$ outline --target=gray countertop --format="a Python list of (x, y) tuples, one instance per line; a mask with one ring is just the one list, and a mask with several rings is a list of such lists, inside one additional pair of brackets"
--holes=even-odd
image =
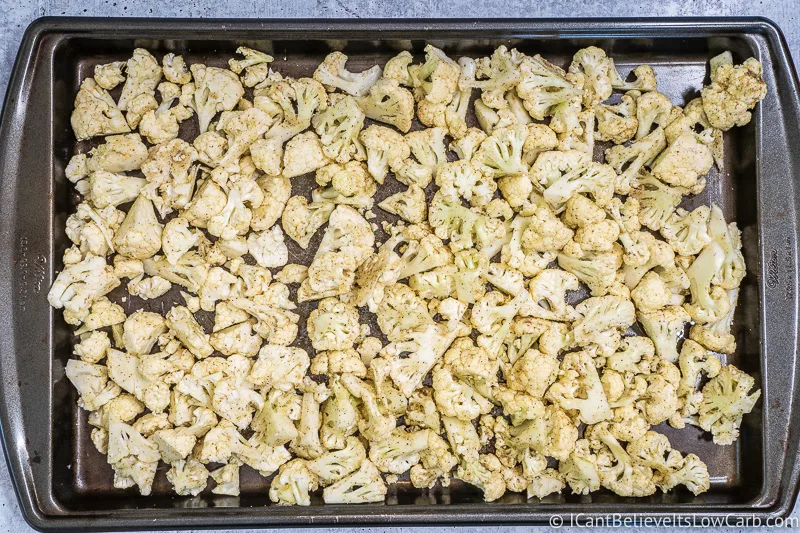
[[(7, 84), (20, 41), (28, 23), (41, 16), (126, 16), (149, 17), (230, 17), (253, 18), (443, 18), (502, 17), (514, 14), (531, 17), (621, 17), (684, 16), (762, 16), (772, 19), (782, 28), (794, 59), (800, 58), (800, 25), (798, 17), (799, 2), (795, 0), (637, 0), (610, 0), (603, 2), (592, 0), (451, 0), (444, 1), (338, 0), (230, 0), (223, 2), (208, 0), (191, 0), (173, 3), (158, 3), (141, 0), (0, 0), (0, 99), (4, 97)], [(20, 512), (5, 462), (0, 460), (0, 532), (24, 533), (32, 530), (25, 522)], [(481, 531), (486, 528), (436, 528), (437, 532), (457, 529), (461, 532)], [(522, 527), (495, 528), (505, 533), (530, 531)], [(715, 531), (749, 531), (755, 528), (722, 528), (711, 528)], [(433, 532), (434, 528), (406, 528), (413, 533)], [(363, 531), (380, 532), (398, 528), (377, 528), (358, 528)], [(339, 530), (326, 528), (302, 530), (320, 533)], [(796, 507), (792, 515), (796, 529), (800, 516)], [(563, 527), (567, 532), (574, 528)]]

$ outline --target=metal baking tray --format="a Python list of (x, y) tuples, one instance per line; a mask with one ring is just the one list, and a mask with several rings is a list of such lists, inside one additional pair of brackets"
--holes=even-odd
[[(381, 524), (542, 523), (553, 517), (564, 525), (619, 513), (659, 517), (676, 516), (699, 524), (701, 518), (729, 515), (779, 517), (788, 515), (796, 498), (799, 478), (800, 412), (793, 397), (800, 384), (798, 358), (798, 192), (795, 178), (800, 170), (800, 104), (797, 77), (780, 30), (769, 20), (757, 19), (375, 21), (87, 19), (45, 18), (34, 21), (25, 34), (6, 96), (0, 127), (0, 414), (4, 449), (25, 519), (36, 529), (55, 530)], [(386, 503), (355, 506), (325, 505), (316, 497), (311, 507), (279, 507), (268, 502), (267, 481), (243, 467), (241, 497), (233, 498), (204, 493), (192, 499), (170, 495), (164, 467), (158, 473), (151, 498), (113, 488), (111, 470), (89, 440), (86, 414), (75, 405), (76, 395), (63, 373), (74, 341), (60, 314), (49, 307), (45, 297), (68, 243), (63, 226), (77, 201), (63, 173), (70, 156), (93, 145), (75, 142), (68, 120), (80, 80), (91, 74), (93, 65), (128, 58), (135, 47), (145, 47), (158, 55), (170, 51), (184, 55), (188, 61), (221, 64), (242, 44), (269, 51), (276, 57), (275, 69), (292, 76), (309, 75), (329, 50), (342, 50), (350, 56), (354, 70), (387, 60), (403, 48), (419, 53), (427, 41), (443, 48), (451, 55), (487, 55), (500, 44), (541, 55), (564, 67), (577, 49), (592, 44), (603, 47), (615, 60), (620, 71), (644, 62), (656, 67), (660, 89), (680, 104), (694, 97), (705, 79), (708, 58), (731, 49), (737, 62), (754, 55), (762, 62), (769, 91), (749, 125), (726, 133), (724, 171), (712, 170), (706, 191), (686, 205), (715, 202), (741, 227), (748, 270), (735, 320), (738, 352), (727, 360), (754, 374), (764, 399), (744, 420), (740, 438), (734, 446), (718, 447), (694, 427), (679, 431), (664, 428), (675, 448), (699, 455), (710, 467), (712, 490), (698, 497), (679, 491), (640, 499), (622, 498), (602, 490), (589, 496), (555, 495), (541, 501), (510, 493), (494, 503), (484, 503), (478, 490), (456, 481), (447, 489), (418, 490), (405, 481), (391, 487)], [(293, 194), (309, 193), (313, 179), (293, 180)], [(125, 303), (129, 311), (144, 305), (132, 297)], [(394, 191), (381, 189), (378, 199)]]

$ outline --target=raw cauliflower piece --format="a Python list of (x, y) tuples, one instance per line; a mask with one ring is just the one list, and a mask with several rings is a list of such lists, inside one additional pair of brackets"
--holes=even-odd
[(202, 359), (211, 355), (214, 351), (209, 341), (209, 336), (203, 330), (190, 311), (185, 306), (175, 306), (166, 314), (166, 325), (184, 345), (197, 357)]
[(143, 196), (139, 196), (133, 204), (114, 237), (114, 245), (117, 251), (127, 256), (137, 259), (144, 259), (154, 256), (161, 248), (161, 240), (163, 228), (157, 218), (151, 201)]
[(449, 103), (453, 97), (457, 89), (460, 72), (460, 68), (458, 64), (447, 56), (443, 51), (429, 44), (425, 47), (426, 59), (425, 63), (421, 65), (412, 65), (408, 67), (408, 73), (414, 88), (414, 96), (417, 101), (426, 100), (432, 103)]
[(386, 198), (378, 204), (381, 209), (388, 212), (396, 215), (410, 223), (415, 224), (424, 222), (427, 216), (427, 205), (424, 191), (420, 187), (413, 183), (411, 183), (406, 191), (402, 191)]
[(295, 136), (288, 141), (284, 149), (283, 166), (283, 176), (289, 178), (303, 175), (316, 170), (330, 163), (330, 159), (325, 155), (323, 145), (315, 132), (309, 131)]
[(327, 504), (383, 502), (385, 497), (387, 489), (378, 469), (371, 461), (365, 459), (357, 471), (327, 487), (323, 491), (323, 500)]
[(319, 487), (318, 478), (308, 467), (308, 462), (303, 459), (294, 459), (281, 466), (276, 477), (272, 480), (269, 491), (270, 500), (281, 505), (293, 505), (310, 506), (310, 492), (315, 490)]
[(240, 492), (239, 475), (239, 465), (231, 463), (217, 469), (210, 473), (210, 477), (215, 481), (216, 485), (212, 490), (213, 494), (232, 496), (239, 496)]
[(289, 258), (288, 249), (284, 241), (283, 233), (278, 225), (274, 225), (270, 230), (250, 233), (247, 238), (248, 251), (260, 266), (267, 268), (281, 267), (287, 264)]
[(317, 68), (314, 74), (315, 79), (332, 90), (339, 89), (352, 96), (364, 96), (383, 74), (382, 68), (376, 65), (360, 73), (351, 73), (345, 67), (348, 57), (340, 52), (333, 52), (327, 56)]
[(91, 304), (119, 285), (120, 281), (114, 274), (112, 267), (106, 263), (104, 258), (87, 254), (85, 258), (78, 263), (65, 267), (57, 276), (47, 296), (49, 304), (57, 309), (65, 308), (65, 319), (69, 324), (78, 325), (89, 315)]
[(120, 109), (106, 90), (101, 87), (91, 78), (87, 78), (82, 83), (74, 102), (74, 108), (70, 120), (72, 128), (77, 140), (84, 140), (100, 135), (106, 135), (128, 133), (130, 129)]
[(80, 342), (73, 347), (73, 353), (79, 357), (83, 361), (89, 363), (97, 363), (105, 357), (106, 352), (112, 345), (107, 333), (100, 331), (93, 331), (87, 335), (83, 335)]
[(139, 95), (148, 94), (153, 95), (162, 75), (162, 70), (156, 59), (146, 50), (142, 48), (138, 48), (134, 50), (133, 55), (127, 62), (126, 69), (127, 78), (118, 102), (118, 108), (124, 111), (128, 109), (128, 105)]
[(355, 307), (334, 298), (326, 298), (321, 300), (317, 308), (311, 312), (308, 318), (307, 331), (315, 350), (321, 351), (330, 350), (342, 350), (352, 348), (359, 332), (358, 323), (358, 313)]
[(201, 64), (191, 64), (190, 69), (194, 80), (192, 84), (187, 85), (183, 88), (190, 87), (186, 104), (196, 112), (198, 119), (200, 133), (206, 132), (213, 118), (221, 111), (231, 111), (243, 96), (245, 90), (236, 74), (226, 69), (211, 67)]
[(750, 110), (761, 100), (766, 96), (767, 86), (762, 77), (762, 67), (759, 61), (754, 58), (748, 58), (742, 65), (734, 65), (731, 53), (727, 51), (710, 60), (711, 68), (711, 84), (701, 89), (701, 94), (704, 110), (712, 126), (721, 130), (726, 131), (735, 126), (742, 126), (748, 123), (751, 118)]
[(95, 411), (116, 397), (120, 395), (122, 389), (113, 381), (109, 381), (108, 371), (105, 366), (89, 363), (82, 361), (71, 359), (67, 362), (65, 370), (66, 375), (80, 395), (78, 405), (86, 410)]
[(708, 146), (699, 140), (697, 135), (692, 132), (687, 132), (682, 134), (669, 145), (652, 163), (652, 172), (654, 177), (670, 185), (691, 189), (706, 175), (713, 165), (713, 156)]
[(568, 411), (577, 411), (578, 418), (583, 422), (589, 424), (594, 424), (611, 418), (612, 414), (607, 398), (589, 352), (585, 351), (566, 353), (560, 367), (558, 380), (547, 391), (546, 398)]
[(282, 224), (285, 232), (303, 248), (307, 249), (313, 236), (320, 227), (327, 222), (337, 204), (329, 202), (315, 202), (309, 204), (307, 199), (302, 196), (294, 196), (289, 199), (282, 215)]
[(108, 448), (107, 461), (115, 470), (114, 484), (115, 488), (127, 488), (137, 485), (141, 494), (145, 496), (150, 494), (153, 481), (160, 456), (155, 445), (130, 426), (116, 419), (112, 419), (109, 424), (108, 431)]
[(409, 132), (414, 116), (414, 98), (409, 90), (404, 88), (394, 79), (382, 78), (370, 87), (368, 95), (358, 98), (358, 105), (366, 116), (370, 119), (392, 125), (404, 133)]
[(95, 66), (94, 71), (94, 79), (97, 84), (104, 89), (110, 91), (125, 80), (125, 76), (121, 70), (126, 66), (126, 63), (122, 61), (119, 61)]
[(760, 389), (751, 394), (749, 393), (756, 381), (750, 376), (732, 365), (726, 365), (720, 371), (718, 375), (710, 380), (702, 389), (702, 401), (698, 410), (697, 424), (703, 429), (712, 433), (715, 445), (731, 445), (739, 437), (739, 429), (743, 415), (751, 412), (761, 395)]

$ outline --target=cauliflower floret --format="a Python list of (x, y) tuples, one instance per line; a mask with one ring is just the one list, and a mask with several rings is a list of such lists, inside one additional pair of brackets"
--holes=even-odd
[(269, 491), (270, 500), (281, 505), (298, 505), (307, 506), (311, 504), (309, 492), (319, 489), (318, 476), (308, 468), (308, 462), (302, 459), (294, 459), (280, 466), (279, 474), (272, 480)]
[(103, 171), (110, 173), (116, 173), (135, 170), (139, 169), (148, 156), (148, 150), (137, 133), (122, 135), (114, 135), (106, 137), (105, 142), (88, 152), (91, 157), (86, 160), (86, 169), (88, 173)]
[(108, 428), (108, 449), (107, 462), (113, 466), (115, 473), (114, 484), (115, 488), (128, 488), (134, 485), (138, 486), (141, 494), (145, 496), (150, 494), (153, 481), (160, 456), (155, 445), (130, 426), (116, 419), (111, 419)]
[(355, 307), (333, 298), (326, 298), (321, 300), (317, 308), (312, 311), (308, 318), (307, 329), (308, 335), (315, 350), (321, 351), (330, 350), (342, 350), (352, 348), (359, 332), (358, 323), (358, 312)]
[(175, 306), (166, 314), (166, 325), (174, 334), (177, 339), (197, 357), (202, 359), (211, 355), (214, 350), (209, 341), (209, 336), (204, 332), (202, 327), (195, 319), (191, 312), (185, 306)]
[(417, 101), (426, 100), (434, 104), (441, 103), (447, 104), (451, 101), (457, 89), (460, 73), (460, 68), (458, 64), (447, 56), (443, 51), (431, 45), (425, 46), (426, 60), (423, 65), (412, 65), (407, 68), (414, 88), (414, 95)]
[(741, 233), (734, 221), (726, 225), (722, 211), (717, 205), (713, 203), (709, 223), (709, 234), (714, 241), (719, 244), (725, 254), (722, 264), (715, 272), (712, 283), (728, 290), (738, 288), (746, 272), (744, 258), (741, 251)]
[(455, 377), (447, 366), (439, 366), (432, 371), (433, 380), (434, 398), (441, 414), (448, 417), (455, 417), (462, 420), (471, 420), (482, 414), (486, 414), (491, 411), (492, 405), (490, 401), (480, 394), (467, 383)]
[(80, 343), (76, 344), (73, 349), (73, 353), (79, 357), (83, 361), (89, 363), (97, 363), (105, 357), (107, 351), (112, 345), (107, 333), (100, 331), (92, 331), (90, 334), (82, 336)]
[(366, 151), (368, 171), (377, 182), (383, 184), (389, 168), (398, 168), (410, 155), (410, 149), (404, 137), (392, 129), (377, 125), (371, 125), (359, 133), (359, 139)]
[(652, 313), (672, 304), (680, 304), (674, 300), (674, 295), (668, 286), (656, 272), (650, 270), (642, 279), (636, 287), (631, 292), (631, 298), (640, 312), (647, 313)]
[(657, 91), (650, 91), (640, 95), (636, 99), (636, 116), (638, 124), (637, 130), (635, 138), (638, 140), (648, 135), (656, 127), (666, 128), (672, 119), (671, 114), (673, 109), (673, 105), (667, 96)]
[(656, 90), (657, 86), (655, 71), (650, 65), (640, 65), (633, 69), (634, 80), (630, 82), (625, 81), (626, 78), (621, 77), (614, 66), (613, 59), (609, 58), (611, 62), (611, 72), (612, 86), (614, 89), (628, 91), (635, 90), (643, 92), (652, 91)]
[(635, 322), (635, 309), (633, 303), (628, 299), (612, 295), (608, 295), (600, 297), (592, 297), (583, 301), (574, 308), (582, 316), (573, 325), (572, 335), (574, 343), (578, 346), (596, 345), (600, 355), (608, 356), (614, 353), (619, 345), (621, 333)]
[(357, 471), (327, 487), (323, 491), (323, 500), (327, 504), (383, 502), (385, 497), (387, 489), (378, 469), (370, 460), (364, 460)]
[(410, 91), (400, 86), (397, 80), (382, 78), (371, 86), (368, 95), (358, 98), (357, 103), (365, 115), (370, 119), (392, 125), (404, 133), (409, 132), (414, 116), (414, 98)]
[(616, 271), (622, 264), (622, 248), (616, 245), (610, 252), (589, 252), (581, 250), (577, 243), (569, 242), (558, 255), (558, 263), (560, 267), (577, 276), (579, 280), (588, 285), (593, 296), (601, 296), (606, 294), (616, 281)]
[(702, 389), (702, 401), (698, 410), (697, 424), (706, 431), (710, 431), (713, 435), (714, 443), (720, 445), (730, 445), (739, 437), (739, 429), (743, 415), (751, 412), (761, 395), (761, 389), (749, 394), (755, 382), (753, 378), (732, 365), (726, 365), (720, 370), (718, 375), (710, 380)]
[(588, 494), (600, 488), (600, 479), (597, 467), (597, 456), (591, 451), (588, 440), (584, 439), (579, 439), (576, 443), (575, 447), (567, 459), (559, 462), (559, 471), (574, 494)]
[(712, 126), (721, 130), (726, 131), (735, 126), (742, 126), (750, 122), (751, 116), (750, 110), (761, 100), (766, 96), (767, 86), (762, 77), (762, 67), (759, 61), (754, 58), (748, 58), (742, 65), (733, 65), (733, 60), (730, 52), (725, 52), (710, 60), (711, 68), (711, 84), (703, 88), (701, 93), (704, 110)]
[(708, 324), (694, 324), (690, 330), (689, 337), (709, 349), (720, 353), (731, 354), (735, 352), (736, 346), (735, 336), (731, 333), (731, 328), (738, 298), (739, 293), (739, 289), (738, 288), (727, 291), (729, 303), (729, 311), (721, 320)]
[(327, 486), (337, 482), (348, 476), (357, 470), (366, 459), (366, 451), (364, 446), (358, 438), (349, 436), (346, 440), (346, 446), (339, 450), (329, 452), (311, 461), (306, 462), (309, 470), (318, 476), (319, 482), (322, 486)]
[(274, 58), (270, 55), (248, 47), (240, 46), (235, 52), (243, 56), (241, 60), (232, 58), (227, 61), (230, 69), (237, 74), (242, 75), (242, 80), (245, 86), (252, 87), (257, 85), (265, 80), (269, 73), (269, 63), (273, 62)]
[(522, 78), (517, 86), (516, 91), (524, 103), (525, 107), (534, 119), (542, 120), (551, 115), (561, 105), (582, 97), (584, 91), (572, 80), (578, 81), (574, 75), (568, 75), (561, 69), (543, 59), (540, 55), (530, 57), (524, 57), (519, 67)]
[(121, 388), (113, 381), (109, 381), (108, 371), (105, 366), (89, 363), (82, 361), (71, 359), (67, 362), (65, 370), (66, 375), (80, 395), (78, 405), (86, 410), (93, 411), (98, 409), (121, 394)]
[(349, 72), (345, 67), (348, 57), (340, 52), (333, 52), (327, 56), (323, 62), (318, 66), (313, 77), (331, 90), (338, 89), (352, 96), (365, 96), (369, 90), (381, 77), (383, 73), (381, 67), (376, 65), (357, 74)]
[(120, 211), (111, 206), (101, 209), (93, 209), (87, 202), (79, 204), (76, 212), (67, 219), (66, 228), (66, 233), (72, 242), (79, 246), (81, 253), (89, 253), (100, 256), (105, 256), (114, 251), (114, 236), (120, 227), (125, 215)]
[(363, 126), (365, 115), (358, 106), (354, 98), (350, 96), (343, 96), (325, 110), (313, 116), (312, 125), (319, 136), (324, 156), (338, 163), (344, 163), (352, 159), (363, 160), (365, 156), (364, 148), (358, 139), (359, 134)]
[(283, 233), (279, 225), (275, 225), (269, 230), (249, 233), (247, 240), (248, 252), (256, 261), (261, 266), (267, 268), (281, 267), (287, 264), (289, 257), (288, 249), (284, 241)]
[(605, 160), (614, 170), (617, 174), (614, 188), (617, 193), (628, 194), (632, 187), (643, 184), (640, 174), (644, 171), (646, 166), (650, 166), (666, 146), (666, 141), (663, 128), (659, 127), (646, 136), (626, 146), (620, 145), (609, 148), (605, 152)]
[(128, 133), (130, 129), (120, 109), (106, 90), (101, 87), (91, 78), (87, 78), (82, 83), (74, 102), (74, 108), (70, 119), (74, 134), (78, 141), (101, 135)]
[(95, 66), (94, 71), (94, 80), (99, 86), (106, 90), (111, 90), (124, 81), (125, 77), (122, 70), (126, 65), (126, 63), (122, 61), (119, 61)]
[(107, 264), (104, 258), (88, 254), (82, 261), (65, 267), (57, 276), (47, 296), (49, 304), (57, 309), (65, 308), (65, 319), (69, 324), (78, 325), (89, 315), (91, 304), (109, 292), (120, 284), (119, 280), (114, 274), (113, 267)]
[(701, 206), (690, 212), (679, 207), (667, 220), (661, 229), (661, 234), (670, 244), (677, 254), (686, 256), (698, 254), (711, 239), (708, 233), (708, 223), (710, 215), (710, 208), (706, 206)]
[(429, 430), (410, 432), (401, 427), (395, 429), (389, 437), (379, 442), (370, 443), (369, 459), (382, 472), (387, 473), (402, 474), (420, 461), (421, 455), (427, 448), (430, 434)]
[(327, 222), (337, 204), (327, 202), (316, 202), (309, 204), (306, 198), (302, 196), (294, 196), (287, 202), (282, 217), (282, 224), (286, 233), (305, 250), (308, 246), (317, 229)]
[(374, 201), (372, 197), (375, 193), (377, 188), (375, 182), (368, 172), (364, 164), (356, 161), (351, 161), (341, 165), (333, 163), (320, 168), (316, 173), (316, 182), (322, 186), (312, 191), (312, 201), (317, 202), (327, 202), (350, 205), (362, 211), (367, 209), (371, 209)]
[(711, 151), (707, 145), (700, 141), (694, 132), (687, 132), (682, 134), (669, 145), (652, 163), (652, 172), (654, 177), (670, 185), (691, 189), (706, 175), (713, 165), (713, 159)]
[(191, 73), (188, 69), (182, 56), (171, 53), (166, 53), (162, 59), (162, 68), (164, 76), (168, 81), (180, 85), (184, 85), (192, 81), (192, 77)]
[(213, 494), (233, 496), (239, 496), (240, 492), (239, 483), (239, 464), (228, 464), (210, 473), (210, 477), (215, 481), (216, 485), (212, 490)]
[(324, 152), (324, 146), (315, 132), (309, 131), (295, 136), (286, 144), (284, 153), (283, 164), (283, 176), (289, 178), (302, 175), (316, 170), (330, 163), (330, 161)]
[[(119, 346), (121, 343), (121, 325), (125, 318), (125, 312), (120, 305), (112, 303), (104, 295), (92, 303), (88, 314), (83, 319), (83, 324), (74, 333), (80, 335), (105, 327), (111, 326), (114, 331), (114, 335), (115, 344)], [(65, 319), (72, 320), (78, 318), (73, 313), (65, 311)], [(116, 326), (119, 326), (119, 339), (117, 336)]]
[(116, 250), (127, 256), (138, 259), (145, 259), (153, 256), (161, 249), (162, 227), (157, 218), (151, 201), (144, 196), (139, 196), (131, 207), (115, 235), (113, 242)]
[(258, 320), (252, 328), (269, 343), (278, 345), (287, 346), (293, 342), (297, 336), (299, 316), (291, 311), (297, 306), (290, 301), (288, 287), (279, 283), (273, 283), (265, 293), (249, 299), (243, 298), (235, 298), (230, 301), (234, 306), (245, 311)]
[(256, 361), (253, 366), (248, 378), (252, 382), (257, 386), (267, 389), (271, 388), (286, 391), (290, 391), (301, 384), (310, 364), (309, 356), (305, 351), (299, 348), (266, 344), (261, 347)]
[(153, 95), (162, 75), (162, 71), (156, 59), (146, 50), (140, 48), (134, 49), (133, 56), (127, 61), (126, 70), (127, 78), (118, 102), (118, 108), (124, 111), (128, 109), (128, 105), (133, 102), (136, 97), (144, 94)]
[(560, 213), (565, 209), (567, 201), (576, 194), (589, 194), (597, 205), (602, 207), (608, 204), (614, 196), (616, 175), (613, 168), (609, 165), (593, 162), (587, 164), (565, 174), (551, 184), (542, 183), (546, 187), (543, 194), (545, 201), (553, 208), (556, 213)]
[(131, 354), (139, 356), (149, 354), (159, 337), (168, 330), (164, 318), (160, 315), (155, 313), (138, 310), (126, 318), (123, 328), (123, 344), (126, 351)]
[(563, 224), (547, 206), (539, 206), (532, 214), (528, 226), (522, 234), (522, 238), (521, 245), (525, 248), (539, 252), (548, 252), (561, 250), (573, 236), (573, 232)]
[(597, 130), (594, 138), (599, 141), (611, 141), (615, 144), (620, 145), (632, 139), (637, 133), (639, 122), (636, 116), (637, 106), (634, 93), (629, 92), (622, 96), (619, 103), (614, 105), (599, 104), (595, 108), (595, 114), (597, 122)]
[(440, 190), (435, 195), (429, 207), (429, 222), (440, 239), (450, 239), (449, 247), (455, 252), (469, 248), (475, 247), (480, 250), (502, 241), (506, 234), (506, 228), (501, 220), (477, 213), (461, 205), (460, 201), (449, 198)]
[(214, 412), (206, 408), (195, 408), (192, 412), (192, 425), (173, 428), (165, 428), (155, 431), (152, 440), (158, 447), (163, 461), (173, 464), (186, 459), (194, 448), (198, 438), (200, 438), (217, 425), (218, 420)]
[(420, 223), (425, 221), (427, 217), (427, 205), (424, 191), (414, 183), (411, 183), (406, 191), (402, 191), (388, 197), (379, 203), (379, 207), (383, 210), (398, 216), (410, 223), (415, 224)]
[(656, 491), (653, 472), (649, 467), (635, 463), (616, 438), (609, 432), (607, 423), (601, 423), (590, 427), (587, 431), (587, 436), (592, 448), (597, 451), (597, 458), (596, 463), (601, 485), (622, 496), (631, 496), (640, 497), (652, 494)]
[(218, 351), (224, 355), (228, 355), (239, 354), (251, 357), (256, 355), (259, 351), (262, 343), (262, 340), (260, 336), (253, 334), (252, 324), (246, 321), (216, 331), (210, 335), (210, 344)]
[(690, 321), (690, 315), (680, 306), (669, 306), (651, 313), (637, 312), (637, 319), (648, 336), (653, 342), (658, 356), (672, 363), (677, 362), (679, 357), (677, 347), (678, 337), (683, 333), (684, 325)]
[(497, 189), (497, 185), (492, 178), (483, 174), (471, 161), (454, 161), (439, 166), (435, 175), (435, 183), (449, 196), (455, 198), (461, 197), (469, 201), (472, 206), (483, 206), (489, 203)]
[(232, 111), (244, 94), (244, 89), (237, 75), (230, 70), (198, 64), (191, 64), (190, 69), (194, 79), (193, 85), (187, 85), (183, 88), (191, 87), (191, 96), (187, 103), (197, 114), (200, 134), (206, 132), (213, 118), (221, 111)]
[(611, 418), (612, 414), (607, 398), (589, 352), (585, 351), (566, 353), (560, 367), (558, 380), (547, 391), (546, 398), (568, 411), (578, 411), (578, 417), (583, 423), (594, 424)]
[(614, 65), (607, 57), (604, 50), (591, 46), (577, 51), (569, 68), (570, 73), (582, 76), (584, 81), (583, 103), (587, 107), (592, 107), (612, 96), (612, 72)]
[(473, 163), (485, 174), (496, 178), (521, 174), (527, 172), (527, 166), (522, 160), (523, 147), (528, 135), (528, 128), (523, 125), (517, 125), (512, 127), (495, 129), (490, 136), (484, 140), (472, 158)]

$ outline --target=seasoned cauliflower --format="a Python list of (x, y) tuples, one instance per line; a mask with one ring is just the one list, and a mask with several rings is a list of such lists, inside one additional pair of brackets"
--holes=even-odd
[(761, 100), (766, 96), (767, 86), (762, 77), (762, 67), (759, 61), (754, 58), (748, 58), (742, 65), (734, 65), (731, 52), (725, 52), (710, 60), (711, 66), (711, 84), (703, 88), (701, 92), (703, 108), (712, 126), (721, 130), (726, 131), (735, 126), (742, 126), (748, 123), (751, 118), (750, 110)]

